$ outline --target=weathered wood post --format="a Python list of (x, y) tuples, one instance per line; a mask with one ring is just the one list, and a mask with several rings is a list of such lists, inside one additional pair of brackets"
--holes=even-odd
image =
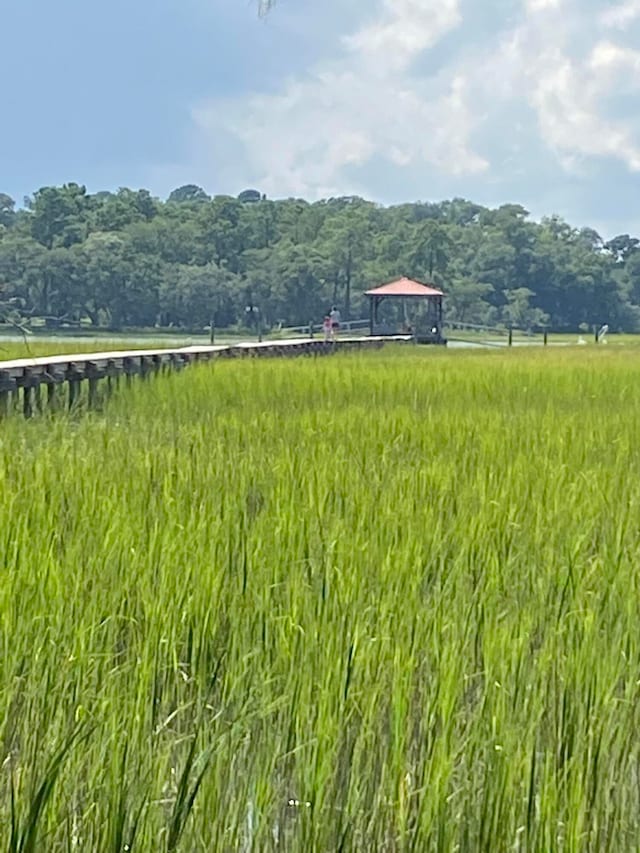
[(71, 364), (68, 369), (66, 378), (67, 378), (69, 388), (68, 405), (69, 411), (76, 406), (80, 398), (81, 386), (81, 381), (82, 377), (80, 372)]
[(24, 375), (23, 396), (23, 414), (26, 419), (31, 418), (33, 414), (32, 399), (32, 380), (30, 371), (25, 370)]
[(105, 371), (106, 373), (106, 394), (108, 398), (112, 395), (114, 388), (114, 375), (118, 376), (115, 364), (113, 360), (108, 360)]
[(35, 412), (39, 415), (42, 415), (43, 411), (41, 383), (39, 380), (33, 389), (34, 403)]
[(158, 378), (162, 370), (162, 357), (158, 355), (154, 355), (152, 358), (152, 364), (153, 374), (155, 378)]
[(98, 399), (98, 379), (92, 376), (89, 380), (88, 404), (90, 409), (94, 409), (96, 407)]
[(57, 388), (56, 381), (50, 381), (47, 385), (47, 409), (50, 413), (56, 411), (57, 405)]
[(149, 358), (144, 356), (140, 357), (140, 374), (142, 381), (147, 380), (151, 371), (152, 367), (149, 362)]
[(215, 321), (213, 317), (210, 321), (210, 345), (213, 346), (215, 342)]
[(511, 347), (513, 346), (513, 330), (511, 326), (509, 327), (508, 338), (508, 346)]
[(89, 390), (88, 391), (88, 403), (89, 409), (93, 409), (96, 407), (98, 400), (98, 384), (99, 374), (97, 364), (93, 362), (88, 362), (85, 367), (85, 375), (88, 379)]
[(4, 377), (0, 374), (0, 418), (8, 417), (10, 406), (10, 393), (15, 387), (15, 380), (7, 376)]
[(123, 363), (123, 367), (125, 375), (125, 383), (128, 390), (132, 383), (132, 376), (134, 371), (132, 359), (130, 358), (125, 358)]
[(79, 393), (78, 383), (74, 380), (70, 380), (68, 383), (68, 388), (69, 392), (68, 399), (68, 405), (69, 411), (75, 406)]

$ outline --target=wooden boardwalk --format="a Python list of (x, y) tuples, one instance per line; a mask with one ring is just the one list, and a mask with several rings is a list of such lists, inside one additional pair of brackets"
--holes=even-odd
[[(57, 355), (0, 362), (0, 417), (18, 408), (16, 397), (22, 397), (22, 413), (29, 418), (35, 411), (52, 410), (63, 405), (72, 408), (80, 398), (83, 382), (87, 383), (89, 408), (97, 402), (98, 382), (105, 379), (108, 391), (123, 376), (128, 383), (135, 375), (143, 378), (166, 371), (183, 369), (191, 364), (225, 358), (314, 356), (329, 355), (338, 352), (381, 348), (386, 343), (410, 343), (413, 339), (409, 336), (363, 337), (343, 338), (330, 342), (313, 338), (306, 338), (215, 346), (192, 346), (175, 349), (157, 349)], [(48, 390), (46, 404), (42, 396), (43, 386)]]

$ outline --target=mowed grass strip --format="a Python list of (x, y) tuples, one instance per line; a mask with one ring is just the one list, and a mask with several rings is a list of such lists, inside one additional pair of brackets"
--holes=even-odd
[(10, 419), (0, 424), (0, 765), (0, 842), (8, 850), (192, 851), (267, 850), (635, 850), (640, 829), (640, 632), (640, 458), (638, 448), (640, 359), (621, 351), (595, 349), (452, 353), (406, 349), (324, 359), (214, 363), (121, 390), (103, 412), (77, 417)]

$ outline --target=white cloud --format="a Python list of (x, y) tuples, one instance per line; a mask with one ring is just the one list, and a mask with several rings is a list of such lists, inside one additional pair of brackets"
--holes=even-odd
[(232, 134), (243, 146), (251, 179), (268, 193), (301, 195), (312, 197), (367, 190), (346, 179), (344, 171), (378, 158), (402, 168), (418, 162), (455, 174), (478, 173), (487, 167), (486, 161), (469, 147), (468, 140), (474, 126), (473, 109), (467, 100), (465, 74), (446, 75), (425, 92), (424, 80), (411, 74), (410, 64), (460, 23), (459, 0), (386, 0), (378, 14), (354, 33), (343, 38), (344, 55), (311, 69), (305, 76), (288, 81), (277, 95), (253, 95), (248, 101), (226, 104), (222, 111), (216, 103), (199, 106), (193, 117), (202, 132), (221, 130)]
[[(590, 57), (589, 66), (595, 73), (623, 74), (622, 78), (617, 81), (621, 84), (628, 83), (633, 87), (637, 85), (640, 80), (640, 52), (608, 41), (602, 41), (595, 45)], [(610, 77), (607, 81), (610, 85), (613, 81)]]
[(571, 40), (576, 32), (591, 39), (597, 36), (597, 26), (591, 33), (578, 8), (563, 10), (558, 6), (546, 6), (535, 10), (531, 9), (521, 31), (523, 39), (529, 39), (528, 50), (522, 52), (526, 62), (526, 87), (529, 102), (535, 110), (542, 140), (556, 152), (565, 166), (570, 169), (586, 157), (610, 156), (619, 159), (632, 171), (640, 171), (640, 141), (627, 115), (615, 120), (607, 117), (604, 108), (607, 99), (617, 88), (611, 72), (615, 67), (640, 68), (640, 53), (609, 42), (594, 42), (584, 58), (571, 53)]
[(600, 19), (601, 23), (606, 27), (617, 29), (623, 29), (635, 20), (640, 17), (640, 0), (626, 0), (626, 1), (606, 10), (601, 14)]
[[(611, 157), (621, 161), (630, 171), (640, 171), (640, 131), (631, 115), (623, 115), (613, 118), (607, 114), (607, 105), (612, 95), (624, 92), (640, 95), (640, 52), (611, 41), (598, 41), (597, 16), (585, 14), (578, 3), (571, 0), (524, 0), (522, 20), (481, 60), (477, 73), (479, 80), (474, 99), (475, 104), (486, 103), (492, 92), (494, 106), (499, 101), (504, 105), (524, 104), (533, 114), (536, 123), (530, 128), (530, 136), (552, 151), (566, 170), (578, 171), (591, 157)], [(584, 45), (583, 56), (574, 44)]]
[(406, 68), (414, 58), (437, 43), (440, 38), (460, 23), (459, 0), (385, 0), (382, 14), (354, 34), (346, 37), (343, 42), (356, 54), (358, 61), (368, 60), (375, 64), (377, 68), (398, 70)]
[(528, 12), (535, 13), (547, 10), (556, 9), (561, 6), (561, 0), (525, 0), (525, 7)]
[(335, 39), (335, 54), (284, 81), (278, 91), (201, 103), (192, 111), (198, 150), (210, 148), (216, 176), (221, 170), (239, 186), (254, 184), (270, 195), (299, 195), (311, 198), (356, 192), (371, 195), (371, 175), (412, 176), (428, 188), (430, 176), (508, 181), (502, 168), (521, 174), (546, 149), (561, 169), (579, 171), (599, 158), (613, 158), (632, 171), (640, 171), (640, 128), (634, 116), (612, 111), (610, 98), (615, 94), (640, 95), (640, 52), (625, 43), (623, 28), (640, 16), (640, 0), (627, 0), (612, 7), (604, 0), (512, 0), (512, 15), (504, 16), (504, 0), (484, 0), (486, 14), (496, 21), (492, 33), (478, 36), (467, 20), (477, 0), (379, 0), (372, 10), (369, 0), (351, 0), (359, 9), (359, 25)]

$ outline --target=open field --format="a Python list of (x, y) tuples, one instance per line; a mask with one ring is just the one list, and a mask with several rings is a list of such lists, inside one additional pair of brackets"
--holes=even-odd
[[(186, 346), (193, 342), (190, 337), (162, 338), (125, 337), (85, 338), (47, 338), (29, 337), (26, 341), (22, 340), (7, 339), (0, 337), (0, 361), (22, 358), (42, 357), (50, 355), (74, 354), (123, 350), (159, 349)], [(208, 338), (199, 339), (204, 343), (208, 343)]]
[(0, 639), (0, 849), (15, 851), (301, 851), (368, 850), (615, 851), (636, 849), (640, 830), (640, 456), (638, 452), (640, 357), (632, 349), (595, 347), (451, 353), (428, 348), (309, 360), (214, 363), (145, 383), (114, 397), (105, 412), (70, 418), (10, 419), (0, 424)]
[[(208, 346), (210, 342), (209, 336), (169, 336), (155, 337), (147, 336), (109, 336), (93, 338), (56, 337), (44, 338), (35, 337), (28, 338), (26, 343), (22, 340), (0, 338), (0, 362), (16, 358), (27, 358), (51, 355), (77, 354), (95, 352), (108, 352), (122, 350), (163, 349), (179, 348), (194, 345)], [(215, 345), (228, 345), (257, 341), (256, 336), (247, 335), (215, 335)], [(264, 340), (280, 340), (285, 336), (264, 336)], [(322, 338), (319, 334), (315, 338)]]
[[(16, 335), (0, 334), (0, 361), (16, 358), (88, 352), (98, 352), (127, 349), (174, 348), (198, 344), (207, 345), (210, 341), (208, 335), (155, 335), (151, 333), (145, 334), (105, 334), (96, 336), (71, 334), (47, 335), (40, 334), (29, 336), (25, 339)], [(465, 331), (450, 330), (451, 349), (483, 347), (497, 348), (507, 345), (507, 332), (500, 337), (490, 333), (477, 333)], [(592, 335), (577, 334), (549, 334), (549, 345), (576, 345), (582, 339), (587, 347), (595, 346)], [(620, 334), (608, 336), (606, 345), (616, 348), (640, 347), (640, 335)], [(217, 332), (214, 343), (224, 345), (257, 340), (256, 336), (249, 333), (233, 333)], [(542, 346), (542, 336), (518, 334), (514, 336), (514, 346)], [(274, 332), (264, 335), (264, 340), (278, 340), (288, 336)], [(316, 332), (316, 337), (322, 338), (321, 332)]]

